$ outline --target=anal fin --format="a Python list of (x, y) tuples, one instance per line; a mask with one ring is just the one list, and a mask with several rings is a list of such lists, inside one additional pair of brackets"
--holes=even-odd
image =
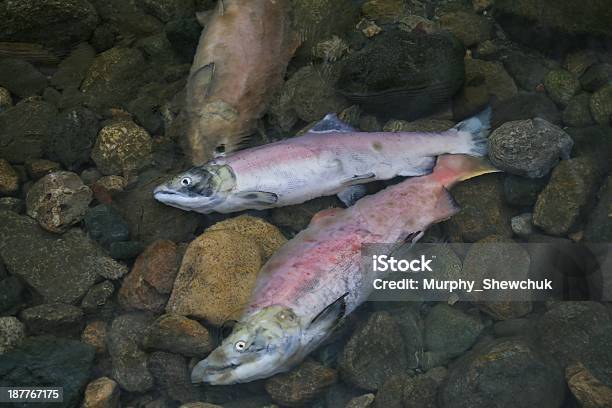
[(362, 184), (358, 184), (347, 187), (343, 190), (337, 194), (338, 198), (348, 207), (352, 206), (356, 202), (367, 194), (367, 187)]

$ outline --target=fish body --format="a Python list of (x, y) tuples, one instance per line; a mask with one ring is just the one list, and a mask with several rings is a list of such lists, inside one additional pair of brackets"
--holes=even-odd
[(289, 12), (289, 0), (219, 0), (216, 8), (202, 32), (188, 79), (185, 114), (187, 123), (186, 146), (189, 157), (193, 165), (200, 165), (211, 159), (216, 153), (233, 151), (248, 136), (252, 133), (275, 91), (282, 85), (286, 67), (299, 44), (298, 37), (292, 30)]
[(249, 209), (263, 209), (298, 204), (317, 197), (339, 194), (357, 185), (376, 180), (387, 180), (397, 176), (418, 176), (431, 173), (436, 157), (442, 154), (465, 154), (481, 156), (486, 149), (486, 137), (489, 127), (490, 109), (479, 115), (462, 122), (452, 129), (438, 133), (389, 132), (360, 132), (339, 121), (335, 115), (329, 115), (304, 135), (257, 147), (239, 151), (227, 156), (214, 159), (203, 166), (193, 168), (154, 190), (155, 198), (164, 203), (184, 209), (205, 213), (216, 212), (227, 213)]
[(447, 189), (457, 181), (495, 170), (479, 159), (463, 155), (440, 156), (433, 174), (409, 179), (358, 201), (355, 205), (346, 209), (329, 209), (316, 214), (308, 227), (278, 250), (268, 261), (260, 271), (250, 302), (232, 334), (204, 360), (197, 364), (192, 373), (192, 380), (220, 384), (251, 381), (290, 369), (328, 337), (340, 318), (350, 313), (367, 298), (374, 279), (382, 276), (365, 276), (360, 266), (362, 245), (366, 243), (390, 243), (401, 242), (412, 236), (415, 242), (429, 226), (451, 217), (459, 210)]

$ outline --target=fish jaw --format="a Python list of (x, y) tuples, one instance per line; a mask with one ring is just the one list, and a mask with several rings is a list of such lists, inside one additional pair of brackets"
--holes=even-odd
[(194, 384), (202, 382), (214, 385), (223, 385), (248, 382), (269, 377), (277, 373), (287, 371), (303, 358), (302, 347), (303, 332), (301, 319), (289, 308), (277, 305), (272, 305), (250, 313), (238, 322), (233, 331), (208, 357), (196, 364), (192, 371), (191, 379)]

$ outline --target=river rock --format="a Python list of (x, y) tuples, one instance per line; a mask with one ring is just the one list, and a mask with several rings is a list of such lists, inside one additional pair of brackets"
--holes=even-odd
[(516, 121), (505, 123), (494, 131), (489, 138), (488, 144), (489, 150), (489, 158), (494, 166), (509, 173), (532, 178), (539, 178), (545, 176), (558, 162), (560, 158), (568, 160), (574, 142), (571, 137), (561, 129), (543, 119), (536, 118), (522, 121)]
[(81, 321), (83, 317), (83, 313), (81, 309), (75, 306), (59, 303), (51, 303), (49, 304), (44, 304), (24, 309), (20, 314), (21, 319), (25, 324), (30, 334), (52, 333), (61, 336), (79, 333), (81, 328)]
[(84, 225), (90, 237), (102, 245), (107, 247), (114, 242), (125, 241), (129, 239), (129, 227), (126, 222), (116, 210), (110, 206), (105, 204), (99, 204), (98, 206), (88, 209), (85, 214), (84, 219)]
[(404, 15), (408, 12), (407, 6), (403, 0), (366, 0), (362, 6), (362, 13), (366, 18), (383, 24), (396, 22)]
[(95, 144), (93, 148), (91, 156), (101, 173), (107, 175), (120, 174), (129, 175), (140, 170), (149, 164), (151, 160), (152, 141), (150, 135), (142, 128), (130, 121), (119, 121), (103, 127), (98, 136)]
[(0, 256), (11, 273), (18, 276), (43, 297), (45, 303), (57, 302), (71, 304), (81, 298), (100, 276), (112, 279), (116, 279), (126, 274), (126, 268), (110, 258), (80, 230), (76, 229), (69, 230), (60, 237), (42, 230), (33, 219), (8, 211), (0, 211)]
[(90, 345), (95, 348), (96, 354), (100, 355), (105, 354), (106, 350), (107, 350), (106, 341), (108, 329), (108, 326), (106, 322), (100, 320), (96, 320), (86, 325), (86, 326), (81, 335), (81, 341), (86, 344)]
[(511, 226), (514, 233), (518, 236), (522, 238), (526, 238), (534, 232), (533, 223), (533, 213), (524, 213), (511, 218)]
[(362, 49), (346, 57), (341, 71), (337, 89), (354, 103), (360, 104), (362, 108), (372, 114), (379, 114), (388, 118), (412, 120), (426, 115), (443, 102), (448, 102), (464, 81), (465, 71), (463, 59), (464, 53), (463, 45), (450, 33), (436, 33), (424, 35), (410, 33), (400, 30), (390, 30), (377, 35)]
[(16, 347), (20, 345), (25, 337), (25, 327), (16, 317), (10, 316), (0, 317), (0, 355), (4, 354)]
[(609, 215), (612, 214), (612, 176), (609, 176), (603, 186), (599, 194), (599, 200), (595, 208), (589, 215), (584, 237), (589, 242), (612, 242), (612, 217)]
[(115, 47), (97, 55), (89, 68), (80, 88), (85, 95), (89, 106), (96, 110), (102, 110), (106, 108), (127, 108), (127, 104), (137, 92), (142, 82), (142, 74), (146, 66), (143, 55), (139, 50), (132, 48)]
[(407, 361), (404, 347), (401, 340), (402, 336), (396, 321), (386, 312), (375, 312), (360, 326), (353, 333), (346, 344), (339, 361), (339, 367), (342, 379), (352, 385), (367, 390), (376, 390), (381, 387), (387, 378), (405, 372), (407, 368)]
[(5, 3), (0, 8), (0, 21), (5, 22), (0, 29), (0, 41), (25, 42), (31, 42), (41, 44), (48, 47), (68, 48), (88, 39), (98, 22), (98, 14), (90, 2), (86, 0), (71, 0), (66, 2), (54, 0), (25, 0), (21, 1)]
[(594, 161), (596, 167), (604, 174), (608, 172), (612, 168), (609, 158), (612, 157), (612, 127), (604, 126), (591, 126), (583, 128), (566, 128), (567, 133), (571, 135), (575, 142), (573, 152), (574, 157), (588, 158)]
[(19, 177), (17, 173), (6, 160), (0, 158), (0, 194), (5, 195), (12, 195), (16, 193), (19, 188)]
[(50, 125), (57, 113), (56, 108), (52, 105), (44, 101), (27, 99), (22, 101), (16, 105), (4, 111), (0, 112), (0, 156), (12, 163), (22, 163), (31, 158), (40, 158), (43, 154), (44, 150), (49, 138), (50, 129)]
[(191, 382), (186, 358), (179, 355), (158, 351), (151, 354), (148, 358), (147, 363), (147, 367), (153, 376), (156, 384), (161, 392), (171, 400), (178, 401), (182, 403), (196, 401), (199, 399), (196, 391)]
[(524, 49), (512, 48), (504, 52), (503, 63), (507, 71), (512, 77), (520, 88), (528, 92), (534, 92), (542, 85), (545, 77), (549, 70), (545, 60), (538, 52), (529, 52)]
[(567, 126), (578, 127), (585, 127), (594, 124), (590, 109), (590, 102), (591, 96), (586, 93), (582, 93), (571, 98), (563, 112), (563, 121)]
[(580, 219), (586, 206), (590, 204), (596, 190), (597, 184), (600, 178), (599, 171), (594, 162), (588, 158), (577, 158), (563, 161), (555, 168), (548, 184), (540, 194), (534, 208), (533, 223), (551, 235), (563, 235), (568, 233)]
[(591, 50), (578, 50), (567, 54), (564, 61), (563, 66), (566, 70), (576, 76), (574, 77), (580, 78), (584, 74), (587, 69), (598, 62), (597, 54)]
[(319, 395), (327, 388), (336, 382), (338, 376), (336, 370), (324, 366), (319, 363), (308, 360), (293, 370), (287, 373), (279, 374), (267, 380), (265, 384), (265, 389), (274, 401), (286, 406), (301, 406), (311, 401)]
[(150, 323), (150, 318), (139, 314), (126, 314), (118, 317), (113, 320), (107, 339), (108, 350), (112, 360), (112, 378), (118, 382), (123, 389), (132, 392), (144, 392), (150, 389), (154, 384), (153, 377), (147, 367), (147, 355), (140, 347), (143, 334)]
[(163, 30), (163, 24), (156, 18), (145, 10), (142, 0), (131, 1), (119, 0), (90, 0), (95, 7), (102, 20), (108, 24), (110, 30), (124, 38), (137, 38), (159, 32)]
[(47, 147), (47, 153), (49, 157), (60, 162), (68, 169), (76, 169), (89, 161), (90, 155), (100, 128), (97, 117), (93, 112), (86, 108), (80, 106), (61, 112), (53, 122), (50, 128), (49, 144)]
[(64, 59), (59, 65), (57, 70), (51, 78), (51, 85), (58, 90), (71, 89), (75, 89), (79, 88), (89, 68), (95, 57), (96, 52), (92, 46), (87, 43), (82, 43), (73, 49), (69, 56)]
[(280, 232), (260, 219), (245, 216), (238, 219), (234, 218), (215, 225), (190, 243), (185, 254), (169, 301), (166, 307), (166, 313), (193, 316), (200, 319), (204, 319), (215, 325), (220, 325), (226, 321), (238, 318), (250, 296), (258, 272), (269, 255), (286, 241)]
[(22, 293), (24, 289), (24, 286), (18, 278), (13, 276), (8, 276), (1, 280), (0, 281), (0, 312), (4, 312), (6, 313), (14, 309), (21, 302), (22, 298)]
[(88, 206), (92, 199), (92, 193), (89, 187), (85, 186), (77, 174), (64, 171), (58, 171), (44, 177), (35, 183), (28, 191), (26, 199), (26, 207), (28, 215), (37, 220), (42, 227), (51, 232), (60, 233), (64, 232), (83, 219)]
[(460, 212), (446, 222), (451, 237), (454, 242), (474, 242), (491, 235), (510, 237), (512, 233), (510, 222), (513, 213), (504, 202), (503, 195), (503, 189), (500, 175), (492, 174), (475, 178), (461, 183), (454, 187), (452, 191), (453, 196), (461, 208)]
[(557, 70), (553, 70), (548, 72), (544, 79), (544, 86), (550, 97), (554, 102), (565, 107), (570, 100), (580, 89), (580, 83), (576, 77), (568, 71), (561, 69)]
[(576, 363), (566, 368), (566, 379), (571, 392), (583, 407), (601, 407), (612, 406), (612, 387), (602, 382), (587, 368), (581, 363)]
[(61, 170), (61, 165), (58, 163), (50, 160), (42, 159), (31, 159), (25, 162), (25, 168), (31, 180), (37, 180), (43, 177), (48, 174)]
[(153, 199), (153, 189), (164, 181), (164, 177), (160, 177), (156, 171), (152, 170), (151, 172), (139, 174), (137, 185), (113, 197), (114, 206), (128, 223), (133, 239), (148, 244), (161, 239), (176, 242), (185, 242), (193, 239), (194, 233), (200, 223), (201, 217), (198, 213), (183, 211), (160, 203)]
[(81, 399), (82, 391), (90, 377), (94, 358), (94, 349), (90, 346), (75, 340), (63, 339), (47, 336), (26, 338), (20, 346), (0, 356), (0, 375), (4, 386), (22, 386), (26, 383), (30, 386), (48, 386), (52, 384), (56, 387), (63, 387), (63, 405), (72, 408), (77, 407)]
[(82, 408), (119, 408), (119, 404), (120, 390), (118, 384), (113, 380), (107, 377), (101, 377), (90, 382), (87, 386), (84, 393), (84, 398), (82, 404)]
[(514, 206), (531, 208), (535, 203), (539, 194), (546, 185), (547, 183), (547, 178), (533, 179), (511, 175), (507, 175), (504, 180), (504, 194), (507, 203)]
[(497, 340), (461, 358), (450, 370), (448, 378), (441, 391), (439, 402), (441, 407), (471, 408), (490, 407), (493, 400), (498, 407), (527, 407), (560, 408), (565, 396), (565, 384), (560, 368), (540, 354), (535, 348), (524, 340), (517, 338)]
[(109, 300), (114, 293), (115, 289), (114, 285), (109, 281), (104, 281), (91, 287), (84, 297), (81, 302), (81, 307), (87, 312), (95, 312), (100, 308), (106, 305)]
[(545, 95), (541, 93), (535, 93), (531, 94), (525, 93), (521, 93), (514, 97), (495, 105), (493, 111), (491, 123), (493, 130), (508, 122), (528, 119), (532, 119), (538, 117), (556, 125), (561, 125), (561, 116), (555, 104)]
[(0, 210), (7, 210), (12, 211), (19, 214), (25, 212), (25, 205), (24, 200), (14, 197), (0, 197)]
[(345, 406), (344, 408), (367, 408), (371, 407), (373, 402), (374, 402), (375, 396), (374, 394), (370, 393), (356, 397), (352, 398)]
[(183, 316), (166, 314), (161, 316), (148, 328), (144, 338), (143, 343), (146, 348), (153, 349), (162, 350), (183, 355), (189, 357), (204, 357), (211, 352), (214, 346), (214, 342), (207, 329), (196, 321)]
[(11, 96), (10, 91), (3, 87), (0, 87), (0, 113), (13, 106), (13, 101)]
[(124, 280), (118, 295), (119, 303), (126, 309), (146, 310), (156, 312), (161, 312), (165, 306), (173, 286), (174, 280), (177, 274), (180, 258), (176, 246), (173, 242), (165, 240), (159, 240), (148, 246), (142, 254), (137, 258), (132, 270)]
[(588, 92), (594, 92), (601, 88), (612, 80), (612, 64), (606, 63), (602, 63), (598, 64), (595, 64), (588, 69), (580, 79), (581, 87)]
[(602, 351), (595, 349), (596, 339), (606, 332), (610, 333), (610, 314), (602, 304), (594, 302), (564, 301), (553, 304), (546, 313), (542, 315), (537, 324), (537, 331), (544, 350), (550, 353), (564, 368), (576, 361), (582, 361), (587, 363), (602, 359), (598, 352), (609, 353), (609, 347), (604, 346)]
[(425, 330), (424, 335), (425, 345), (428, 352), (439, 353), (445, 354), (448, 359), (458, 356), (471, 347), (476, 341), (484, 327), (479, 316), (469, 315), (457, 309), (441, 303), (433, 307), (430, 311), (425, 320)]
[(42, 74), (28, 62), (23, 60), (10, 58), (4, 58), (0, 60), (0, 85), (6, 88), (13, 94), (21, 98), (26, 98), (37, 94), (41, 94), (43, 90), (47, 85), (47, 78)]
[(607, 126), (611, 124), (612, 118), (612, 82), (593, 93), (590, 100), (591, 113), (596, 123), (600, 125)]
[(441, 16), (439, 21), (441, 28), (446, 29), (453, 33), (463, 44), (467, 48), (472, 47), (490, 38), (493, 26), (492, 21), (481, 15), (469, 12), (459, 11), (446, 13)]

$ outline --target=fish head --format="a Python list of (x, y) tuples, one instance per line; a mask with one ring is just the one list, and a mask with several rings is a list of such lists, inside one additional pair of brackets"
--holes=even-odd
[(216, 207), (225, 201), (236, 184), (235, 174), (229, 165), (223, 164), (207, 164), (207, 165), (195, 167), (185, 172), (178, 175), (167, 182), (155, 188), (154, 193), (155, 199), (165, 204), (185, 210), (190, 211), (194, 211), (207, 214), (214, 211)]
[(301, 349), (302, 331), (300, 320), (290, 308), (279, 306), (269, 306), (247, 316), (237, 323), (232, 332), (208, 357), (196, 364), (192, 371), (191, 378), (194, 383), (204, 382), (216, 385), (222, 385), (247, 382), (268, 377), (277, 373), (285, 371), (292, 367)]

